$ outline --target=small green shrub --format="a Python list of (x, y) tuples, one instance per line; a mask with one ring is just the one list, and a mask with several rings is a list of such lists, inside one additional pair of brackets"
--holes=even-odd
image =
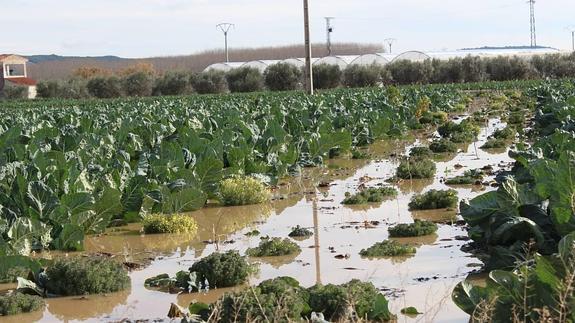
[(492, 135), (490, 136), (496, 139), (507, 140), (513, 140), (515, 137), (516, 132), (514, 127), (509, 126), (505, 127), (505, 128), (494, 131)]
[(128, 96), (138, 96), (142, 97), (151, 95), (153, 90), (155, 81), (153, 74), (147, 71), (136, 71), (138, 72), (131, 73), (125, 76), (122, 80), (122, 86), (123, 92)]
[(453, 142), (458, 143), (462, 143), (471, 142), (475, 140), (479, 134), (480, 128), (476, 125), (470, 119), (466, 119), (459, 123), (452, 122), (448, 122), (439, 127), (438, 130), (439, 134), (444, 138), (449, 139)]
[(458, 200), (457, 193), (458, 192), (452, 189), (446, 190), (437, 190), (433, 189), (423, 194), (413, 196), (409, 204), (409, 208), (412, 210), (424, 210), (431, 209), (452, 208), (456, 207)]
[(251, 177), (234, 176), (224, 180), (221, 182), (219, 191), (222, 203), (226, 206), (260, 204), (270, 199), (270, 192), (263, 183), (256, 179)]
[(397, 177), (401, 179), (420, 179), (433, 178), (435, 174), (436, 170), (436, 165), (432, 160), (426, 159), (405, 159), (401, 161), (401, 162), (396, 172)]
[(273, 238), (265, 238), (261, 240), (258, 247), (252, 248), (247, 249), (246, 254), (252, 257), (260, 257), (281, 256), (293, 254), (301, 251), (300, 247), (294, 242), (286, 238), (282, 239), (277, 237)]
[(510, 114), (507, 121), (511, 124), (518, 125), (523, 124), (525, 121), (525, 114), (522, 112), (515, 112)]
[(189, 80), (189, 76), (185, 73), (177, 72), (167, 72), (161, 77), (157, 79), (154, 87), (153, 94), (156, 95), (182, 95), (190, 92)]
[(436, 153), (454, 153), (458, 151), (458, 149), (457, 144), (448, 139), (441, 138), (443, 139), (437, 139), (433, 141), (432, 142), (429, 147), (432, 152)]
[(344, 70), (343, 77), (343, 81), (344, 85), (351, 88), (358, 87), (372, 87), (377, 85), (381, 80), (382, 69), (381, 65), (374, 64), (369, 66), (366, 66), (355, 64), (349, 66)]
[(23, 294), (18, 292), (13, 293), (8, 295), (0, 295), (0, 316), (16, 315), (17, 314), (34, 312), (39, 310), (43, 308), (45, 304), (44, 300), (41, 297)]
[(363, 204), (375, 202), (381, 202), (384, 198), (396, 196), (398, 192), (395, 188), (391, 187), (382, 187), (378, 188), (368, 188), (357, 193), (353, 195), (346, 191), (346, 197), (341, 204), (352, 205)]
[(384, 240), (384, 241), (376, 243), (367, 249), (363, 249), (359, 252), (361, 256), (371, 258), (392, 257), (412, 254), (416, 253), (416, 249), (414, 247), (404, 244), (402, 244), (394, 240)]
[(293, 230), (289, 233), (289, 237), (308, 237), (313, 235), (313, 232), (306, 228), (305, 228), (298, 225), (295, 227), (291, 229)]
[(336, 65), (326, 64), (313, 65), (313, 78), (314, 88), (321, 89), (327, 89), (334, 88), (338, 87), (341, 83), (342, 76), (342, 72), (339, 66)]
[(51, 293), (58, 295), (67, 296), (90, 294), (98, 294), (114, 292), (124, 290), (130, 286), (130, 279), (126, 271), (121, 264), (113, 260), (102, 257), (75, 257), (58, 259), (51, 265), (47, 268), (46, 273), (48, 280), (46, 284), (47, 290)]
[(242, 284), (246, 282), (250, 274), (254, 273), (254, 269), (235, 249), (224, 253), (216, 252), (196, 262), (189, 268), (189, 272), (195, 272), (197, 275), (196, 282), (197, 286), (205, 287), (205, 280), (209, 283), (210, 289), (217, 288), (230, 287)]
[(96, 77), (89, 80), (86, 86), (89, 94), (97, 98), (115, 98), (123, 96), (122, 87), (122, 81), (118, 78), (114, 76), (110, 77)]
[(19, 99), (26, 99), (28, 95), (28, 92), (27, 87), (23, 86), (6, 86), (3, 90), (3, 97), (6, 99), (14, 100)]
[(191, 216), (182, 214), (169, 215), (157, 214), (145, 216), (142, 221), (144, 232), (148, 234), (155, 234), (170, 233), (174, 234), (195, 233), (198, 227), (196, 221)]
[(229, 90), (233, 93), (236, 92), (250, 92), (261, 91), (264, 87), (264, 83), (262, 74), (257, 68), (249, 67), (241, 67), (229, 71), (226, 75), (226, 78), (228, 85)]
[(191, 75), (189, 82), (196, 93), (201, 94), (216, 94), (223, 93), (227, 91), (227, 85), (226, 76), (225, 72), (221, 71), (214, 70), (210, 70), (205, 72)]
[(431, 159), (433, 156), (433, 152), (430, 148), (422, 146), (417, 146), (419, 147), (411, 147), (409, 155), (411, 159)]
[(299, 88), (302, 81), (302, 70), (294, 65), (287, 63), (277, 63), (270, 66), (265, 70), (264, 74), (264, 78), (267, 88), (273, 91), (282, 91), (295, 90)]
[(395, 226), (388, 228), (388, 230), (390, 237), (416, 237), (428, 235), (435, 233), (438, 229), (436, 224), (432, 222), (423, 220), (415, 219), (414, 223), (406, 224), (399, 224)]

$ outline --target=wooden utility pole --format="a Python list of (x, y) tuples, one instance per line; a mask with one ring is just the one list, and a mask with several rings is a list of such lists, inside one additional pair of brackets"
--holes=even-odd
[(309, 15), (308, 0), (303, 0), (304, 10), (304, 22), (305, 44), (305, 49), (306, 53), (305, 57), (306, 61), (305, 74), (305, 80), (306, 90), (308, 94), (313, 95), (314, 91), (313, 84), (313, 78), (312, 61), (311, 63), (312, 55), (310, 36)]

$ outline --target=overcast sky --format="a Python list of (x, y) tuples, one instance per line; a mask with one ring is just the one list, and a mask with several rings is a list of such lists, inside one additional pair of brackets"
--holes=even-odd
[[(253, 47), (299, 43), (303, 40), (302, 0), (0, 0), (0, 25), (2, 29), (0, 40), (0, 53), (79, 55), (83, 56), (112, 55), (127, 57), (143, 57), (186, 54), (223, 47), (223, 36), (214, 26), (220, 22), (233, 22), (237, 26), (230, 34), (230, 47)], [(335, 16), (333, 42), (353, 42), (382, 43), (385, 38), (397, 38), (393, 51), (456, 49), (466, 47), (520, 45), (529, 45), (529, 6), (524, 0), (309, 0), (313, 42), (325, 42), (325, 16)], [(565, 28), (575, 24), (575, 0), (539, 0), (536, 4), (536, 12), (538, 44), (564, 49), (570, 49), (570, 34)]]

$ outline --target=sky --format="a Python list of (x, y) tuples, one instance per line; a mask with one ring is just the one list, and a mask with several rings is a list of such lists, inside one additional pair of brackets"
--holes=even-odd
[[(303, 43), (303, 0), (0, 0), (0, 53), (14, 53), (23, 55), (46, 54), (85, 56), (115, 55), (125, 57), (139, 57), (183, 55), (224, 47), (224, 36), (215, 26), (222, 21), (236, 24), (229, 34), (230, 47), (256, 47)], [(387, 37), (397, 39), (392, 50), (398, 52), (409, 50), (436, 51), (485, 46), (529, 45), (529, 4), (524, 0), (309, 0), (312, 42), (325, 42), (325, 16), (334, 16), (332, 42), (356, 42), (382, 44)], [(537, 44), (566, 50), (571, 47), (571, 37), (567, 27), (575, 25), (575, 0), (539, 0), (536, 5)]]

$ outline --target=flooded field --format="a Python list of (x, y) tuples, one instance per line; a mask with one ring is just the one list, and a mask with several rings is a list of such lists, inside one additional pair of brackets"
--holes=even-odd
[[(223, 208), (211, 206), (189, 214), (197, 220), (199, 228), (197, 235), (142, 235), (138, 225), (110, 229), (105, 235), (88, 237), (85, 244), (87, 253), (105, 252), (126, 261), (145, 265), (130, 272), (132, 285), (130, 290), (110, 295), (47, 299), (47, 306), (43, 312), (3, 318), (1, 322), (46, 321), (119, 321), (123, 319), (165, 319), (171, 302), (187, 307), (191, 301), (212, 302), (231, 289), (216, 289), (206, 293), (172, 294), (145, 288), (144, 279), (163, 273), (173, 274), (192, 265), (194, 261), (213, 252), (234, 249), (244, 253), (247, 248), (256, 246), (262, 236), (285, 237), (297, 225), (311, 229), (314, 233), (311, 238), (296, 241), (303, 251), (295, 256), (267, 258), (250, 258), (251, 262), (259, 262), (259, 271), (249, 282), (254, 285), (263, 280), (279, 276), (290, 276), (299, 280), (304, 287), (320, 283), (344, 283), (355, 278), (371, 282), (390, 298), (392, 312), (397, 313), (404, 307), (413, 306), (424, 313), (414, 318), (398, 314), (399, 322), (467, 322), (468, 316), (451, 302), (451, 291), (455, 284), (477, 268), (480, 261), (459, 249), (466, 243), (466, 229), (456, 223), (458, 210), (408, 211), (408, 203), (413, 195), (432, 189), (450, 188), (442, 182), (445, 178), (460, 175), (465, 171), (490, 166), (495, 170), (507, 167), (511, 161), (506, 150), (486, 151), (479, 149), (493, 131), (506, 125), (493, 118), (482, 129), (477, 141), (456, 154), (444, 156), (437, 160), (437, 174), (433, 180), (402, 181), (396, 185), (399, 190), (398, 196), (380, 203), (363, 206), (345, 206), (341, 204), (346, 192), (356, 192), (359, 185), (373, 186), (388, 185), (385, 180), (393, 176), (399, 162), (397, 156), (405, 154), (411, 146), (426, 141), (430, 134), (418, 133), (408, 140), (390, 140), (377, 143), (368, 149), (373, 160), (334, 159), (326, 167), (306, 170), (302, 176), (283, 184), (274, 194), (274, 202), (262, 205)], [(417, 245), (417, 253), (411, 256), (382, 259), (361, 258), (358, 251), (388, 238), (388, 227), (393, 224), (411, 222), (415, 219), (432, 220), (440, 225), (436, 234), (419, 238), (399, 238), (401, 242)], [(470, 199), (484, 191), (494, 189), (488, 185), (451, 186), (457, 190), (460, 199)], [(259, 230), (260, 236), (245, 236), (251, 230)], [(14, 285), (0, 286), (3, 290)]]

